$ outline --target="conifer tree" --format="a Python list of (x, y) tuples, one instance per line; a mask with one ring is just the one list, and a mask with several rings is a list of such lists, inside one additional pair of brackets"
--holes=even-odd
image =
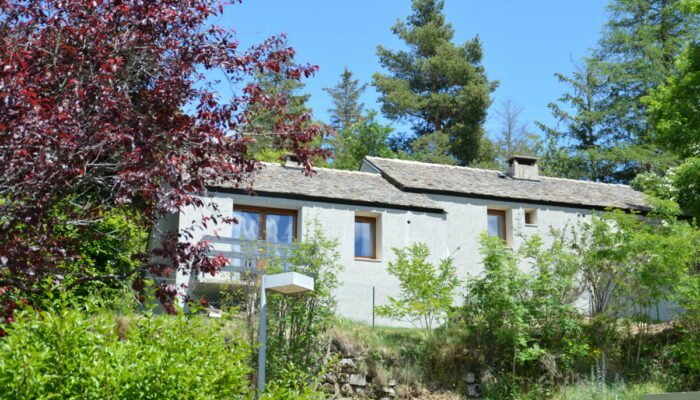
[(353, 80), (351, 71), (346, 67), (341, 75), (341, 81), (335, 86), (331, 88), (324, 88), (323, 90), (330, 94), (333, 100), (333, 108), (329, 109), (331, 126), (337, 130), (347, 130), (354, 124), (362, 120), (362, 115), (364, 104), (359, 102), (360, 97), (366, 88), (367, 84), (360, 85), (358, 80)]
[(490, 94), (497, 86), (497, 82), (489, 81), (482, 64), (482, 47), (478, 36), (460, 45), (453, 44), (454, 30), (452, 25), (445, 22), (443, 11), (444, 2), (440, 0), (413, 0), (412, 5), (413, 14), (404, 21), (396, 22), (391, 31), (407, 44), (408, 50), (392, 50), (379, 45), (377, 52), (381, 64), (389, 73), (376, 73), (373, 77), (373, 84), (380, 94), (379, 98), (384, 115), (393, 120), (411, 122), (417, 137), (438, 133), (448, 136), (451, 155), (464, 165), (477, 160), (484, 133), (483, 126), (491, 100)]
[(607, 95), (601, 105), (606, 111), (605, 122), (609, 127), (614, 138), (624, 138), (628, 143), (641, 144), (649, 142), (649, 128), (646, 117), (646, 106), (639, 100), (644, 96), (648, 95), (650, 90), (659, 86), (674, 69), (674, 59), (681, 54), (685, 41), (698, 35), (698, 17), (684, 12), (679, 8), (682, 0), (612, 0), (608, 7), (609, 20), (604, 27), (602, 37), (592, 55), (592, 62), (596, 63), (606, 87)]
[(604, 122), (606, 110), (601, 108), (605, 92), (604, 84), (595, 70), (595, 63), (585, 62), (577, 65), (575, 71), (569, 76), (554, 74), (561, 83), (566, 84), (570, 89), (558, 99), (559, 103), (549, 103), (549, 107), (557, 121), (557, 126), (548, 126), (540, 122), (535, 123), (545, 132), (547, 139), (551, 145), (544, 158), (545, 169), (551, 174), (562, 177), (595, 181), (609, 181), (613, 173), (614, 166), (604, 161), (604, 155), (619, 142), (610, 133)]
[[(262, 72), (257, 72), (255, 76), (255, 81), (260, 87), (264, 95), (268, 97), (270, 100), (286, 107), (289, 114), (298, 116), (311, 111), (306, 104), (311, 94), (300, 94), (306, 85), (301, 81), (289, 78), (288, 71), (293, 67), (292, 63), (280, 63), (278, 70), (269, 70)], [(265, 133), (265, 134), (277, 132), (279, 122), (284, 120), (285, 116), (279, 115), (262, 108), (251, 107), (251, 122), (248, 129), (257, 133)], [(277, 50), (282, 51), (290, 48), (287, 42), (284, 42), (278, 46)]]
[[(291, 78), (289, 73), (294, 64), (287, 62), (281, 62), (276, 69), (255, 72), (254, 81), (260, 88), (268, 103), (274, 104), (280, 107), (284, 107), (286, 111), (282, 114), (260, 106), (254, 105), (248, 109), (249, 121), (245, 129), (248, 137), (253, 139), (249, 146), (252, 154), (261, 161), (272, 162), (278, 162), (288, 152), (280, 149), (277, 145), (280, 129), (287, 118), (299, 118), (305, 115), (311, 115), (312, 111), (306, 104), (311, 95), (302, 92), (306, 85), (299, 80)], [(294, 52), (286, 39), (276, 44), (275, 49), (282, 52)], [(305, 124), (315, 124), (319, 123), (308, 119)], [(316, 138), (316, 142), (320, 142), (320, 138)]]
[(647, 108), (641, 99), (663, 82), (665, 77), (674, 72), (674, 60), (682, 50), (684, 42), (698, 34), (698, 17), (682, 13), (679, 8), (680, 0), (611, 0), (608, 7), (609, 19), (604, 27), (603, 34), (591, 56), (585, 59), (582, 67), (569, 77), (557, 74), (559, 80), (572, 86), (572, 91), (563, 95), (559, 101), (572, 107), (576, 112), (572, 113), (557, 105), (550, 104), (553, 114), (566, 127), (558, 131), (550, 127), (541, 126), (556, 145), (563, 144), (565, 152), (557, 150), (552, 153), (563, 157), (554, 164), (569, 166), (558, 172), (568, 177), (589, 179), (598, 181), (627, 183), (637, 174), (643, 171), (660, 171), (675, 162), (674, 154), (662, 152), (651, 137)]

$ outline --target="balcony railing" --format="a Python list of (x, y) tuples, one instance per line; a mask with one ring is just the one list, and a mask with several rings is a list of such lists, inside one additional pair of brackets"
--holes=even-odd
[(274, 263), (280, 266), (287, 272), (290, 268), (288, 262), (294, 247), (294, 243), (273, 242), (257, 240), (247, 240), (212, 236), (208, 236), (201, 239), (210, 242), (212, 249), (209, 255), (214, 256), (221, 254), (229, 259), (230, 263), (226, 266), (216, 275), (200, 273), (197, 278), (199, 282), (218, 283), (224, 283), (240, 281), (242, 274), (255, 274), (263, 271), (266, 264)]

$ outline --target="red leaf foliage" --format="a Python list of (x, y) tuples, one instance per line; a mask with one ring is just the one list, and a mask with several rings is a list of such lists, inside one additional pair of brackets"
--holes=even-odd
[[(116, 276), (65, 275), (64, 264), (79, 260), (76, 243), (56, 227), (68, 224), (79, 230), (88, 230), (106, 208), (127, 206), (137, 210), (145, 227), (152, 227), (164, 216), (188, 206), (203, 207), (202, 197), (213, 180), (222, 179), (246, 185), (251, 174), (262, 165), (248, 154), (248, 146), (256, 137), (247, 134), (248, 108), (267, 109), (283, 118), (276, 128), (277, 145), (294, 152), (309, 174), (312, 158), (325, 155), (325, 151), (309, 144), (328, 128), (312, 124), (309, 114), (296, 115), (283, 109), (285, 102), (265, 95), (251, 81), (256, 72), (278, 71), (281, 63), (291, 63), (294, 50), (283, 46), (284, 36), (273, 37), (252, 48), (241, 49), (234, 33), (205, 23), (222, 12), (222, 3), (211, 0), (104, 0), (87, 2), (80, 0), (1, 0), (0, 5), (0, 290), (4, 295), (66, 289), (90, 280), (131, 278), (138, 289), (143, 271), (162, 276), (185, 266), (195, 271), (216, 272), (226, 260), (207, 257), (208, 244), (186, 244), (181, 232), (167, 233), (156, 255), (167, 257), (168, 263), (150, 263), (152, 254), (142, 254), (143, 266)], [(209, 69), (226, 75), (231, 99), (223, 102), (205, 75)], [(293, 65), (286, 77), (296, 79), (314, 74), (316, 65)], [(164, 285), (158, 288), (157, 296), (168, 305), (178, 289)], [(216, 220), (229, 221), (228, 209)], [(68, 200), (72, 206), (55, 211)], [(47, 290), (45, 282), (54, 282)]]

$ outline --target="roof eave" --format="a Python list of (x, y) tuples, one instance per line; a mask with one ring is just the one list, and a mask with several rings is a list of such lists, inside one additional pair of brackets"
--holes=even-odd
[(233, 194), (240, 194), (265, 197), (312, 201), (317, 201), (334, 204), (339, 204), (354, 205), (392, 209), (414, 211), (419, 212), (439, 214), (444, 214), (447, 212), (443, 209), (438, 207), (430, 207), (400, 204), (394, 204), (386, 202), (365, 201), (361, 200), (341, 199), (323, 196), (309, 195), (294, 193), (285, 193), (268, 191), (254, 190), (250, 192), (244, 189), (218, 186), (212, 186), (207, 188), (212, 192), (217, 192)]

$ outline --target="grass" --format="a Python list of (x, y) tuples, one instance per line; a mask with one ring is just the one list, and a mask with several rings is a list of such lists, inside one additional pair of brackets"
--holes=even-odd
[(350, 353), (362, 353), (368, 355), (367, 365), (373, 375), (378, 377), (378, 381), (385, 383), (391, 380), (395, 380), (400, 384), (412, 387), (419, 386), (421, 381), (421, 373), (422, 337), (420, 332), (416, 329), (378, 326), (374, 327), (345, 319), (339, 319), (335, 324), (332, 334), (334, 339), (341, 347)]
[(389, 355), (400, 355), (402, 351), (408, 347), (414, 347), (420, 345), (422, 338), (420, 332), (414, 328), (404, 328), (380, 326), (373, 327), (368, 325), (341, 318), (335, 325), (334, 328), (336, 334), (363, 344), (370, 353), (373, 352), (385, 353)]
[(582, 382), (574, 386), (567, 387), (553, 397), (553, 400), (642, 400), (645, 394), (656, 394), (664, 392), (664, 388), (655, 383), (629, 384), (620, 384), (607, 385), (601, 382), (589, 381)]

